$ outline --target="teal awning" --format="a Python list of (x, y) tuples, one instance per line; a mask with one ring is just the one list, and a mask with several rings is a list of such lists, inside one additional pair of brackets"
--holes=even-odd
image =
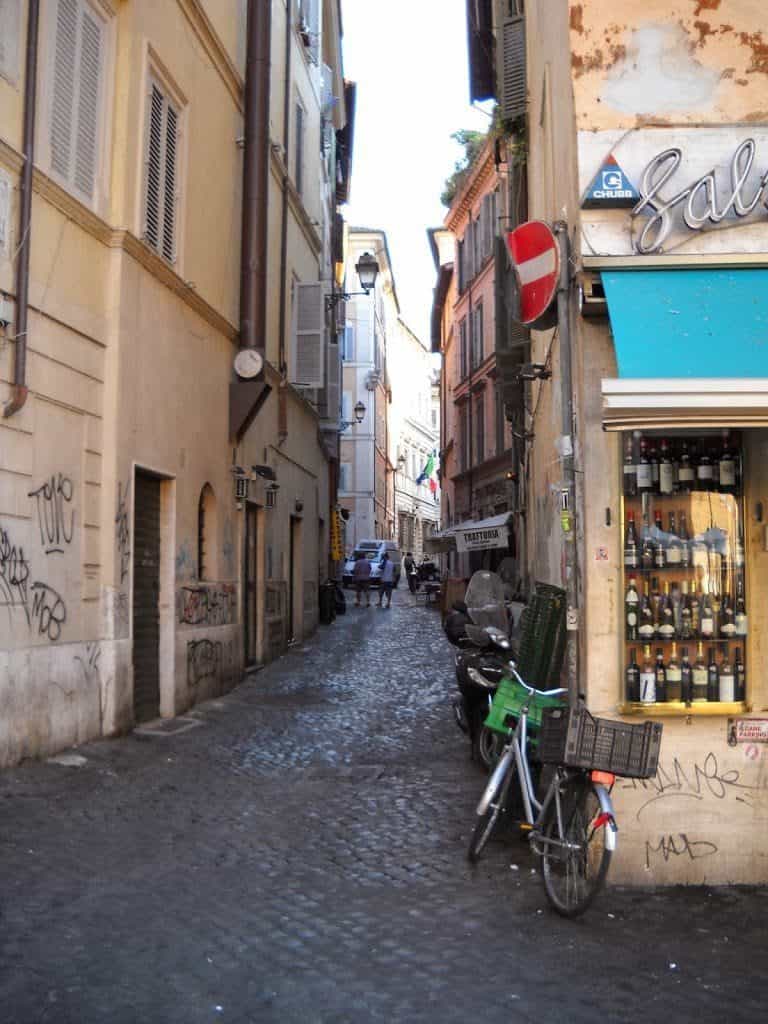
[(616, 352), (619, 378), (768, 378), (768, 269), (720, 269), (682, 270), (642, 270), (602, 271), (602, 276)]

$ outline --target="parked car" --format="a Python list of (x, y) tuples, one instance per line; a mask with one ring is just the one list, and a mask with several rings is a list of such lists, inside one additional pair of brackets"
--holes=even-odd
[(401, 573), (401, 553), (394, 541), (379, 539), (370, 539), (360, 541), (344, 565), (342, 581), (345, 587), (353, 586), (354, 579), (354, 569), (355, 563), (361, 554), (371, 562), (370, 586), (379, 586), (379, 578), (381, 570), (381, 561), (385, 551), (395, 567), (394, 576), (395, 586), (398, 585)]

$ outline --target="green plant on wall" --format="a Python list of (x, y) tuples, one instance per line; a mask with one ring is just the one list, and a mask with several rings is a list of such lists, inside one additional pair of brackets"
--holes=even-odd
[(487, 138), (487, 133), (479, 132), (466, 129), (461, 129), (451, 134), (451, 138), (464, 148), (464, 154), (455, 164), (453, 173), (446, 179), (440, 198), (443, 205), (449, 208), (475, 159), (483, 147)]

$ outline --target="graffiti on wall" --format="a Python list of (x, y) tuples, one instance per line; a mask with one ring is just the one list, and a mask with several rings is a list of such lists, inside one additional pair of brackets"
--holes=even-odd
[(237, 618), (237, 590), (234, 584), (227, 583), (203, 584), (181, 588), (177, 595), (177, 617), (180, 624), (192, 626), (217, 626), (233, 624)]
[(8, 607), (10, 615), (13, 609), (23, 609), (29, 628), (54, 643), (60, 638), (63, 624), (67, 621), (67, 610), (63, 597), (49, 584), (39, 580), (29, 583), (31, 575), (30, 565), (21, 546), (14, 543), (8, 531), (0, 527), (0, 607)]
[(36, 489), (28, 492), (28, 497), (35, 499), (37, 520), (40, 533), (41, 544), (46, 555), (57, 553), (61, 555), (73, 539), (75, 511), (71, 505), (74, 493), (72, 480), (60, 472), (53, 475)]
[(236, 648), (233, 642), (226, 643), (204, 639), (200, 639), (187, 643), (187, 683), (192, 691), (205, 684), (209, 688), (216, 683), (222, 690), (226, 683), (235, 682), (236, 666)]
[(128, 574), (130, 559), (130, 535), (129, 502), (130, 480), (123, 491), (122, 484), (118, 482), (118, 492), (117, 513), (115, 518), (116, 530), (116, 539), (120, 572), (120, 584), (124, 582)]
[(656, 775), (651, 779), (625, 779), (621, 788), (638, 791), (642, 801), (636, 812), (638, 822), (648, 807), (660, 801), (685, 800), (703, 801), (709, 799), (720, 801), (730, 799), (751, 807), (757, 793), (768, 788), (768, 779), (759, 780), (755, 783), (749, 783), (743, 777), (743, 773), (735, 768), (724, 768), (719, 762), (716, 754), (711, 751), (685, 767), (677, 757), (667, 767), (660, 763)]
[(646, 869), (650, 869), (652, 861), (660, 857), (667, 864), (671, 858), (686, 858), (692, 862), (718, 853), (718, 846), (712, 841), (691, 839), (685, 832), (660, 836), (656, 844), (646, 839), (645, 848)]
[(107, 688), (103, 684), (100, 670), (101, 648), (98, 643), (87, 643), (84, 650), (84, 654), (75, 656), (75, 662), (79, 664), (87, 688), (95, 692), (97, 696), (99, 705), (99, 717), (100, 731), (103, 732)]

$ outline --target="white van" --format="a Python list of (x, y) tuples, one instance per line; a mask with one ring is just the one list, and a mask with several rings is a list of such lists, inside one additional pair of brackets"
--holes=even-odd
[(371, 562), (370, 586), (378, 586), (382, 556), (386, 552), (388, 557), (394, 564), (394, 582), (397, 587), (401, 573), (401, 553), (394, 541), (379, 539), (360, 540), (351, 555), (345, 562), (343, 572), (343, 586), (348, 587), (352, 586), (354, 582), (354, 569), (355, 563), (361, 554)]

